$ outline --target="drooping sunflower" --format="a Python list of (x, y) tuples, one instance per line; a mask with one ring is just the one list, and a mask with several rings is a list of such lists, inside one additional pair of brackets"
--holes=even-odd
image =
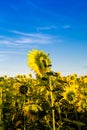
[(43, 74), (43, 73), (51, 71), (50, 70), (51, 62), (49, 56), (50, 55), (41, 50), (36, 50), (34, 49), (28, 53), (28, 65), (38, 76), (42, 76)]
[(39, 111), (42, 111), (41, 107), (39, 105), (35, 104), (25, 104), (23, 107), (23, 111), (25, 116), (26, 116), (34, 122), (35, 121), (38, 119), (38, 115)]

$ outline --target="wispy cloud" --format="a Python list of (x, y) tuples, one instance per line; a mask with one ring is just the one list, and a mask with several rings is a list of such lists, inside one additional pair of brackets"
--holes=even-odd
[(22, 32), (15, 30), (14, 30), (10, 31), (10, 32), (21, 35), (28, 36), (33, 36), (33, 34), (29, 33)]
[(0, 45), (15, 46), (20, 46), (21, 47), (22, 46), (34, 45), (38, 44), (36, 45), (41, 44), (48, 44), (52, 43), (52, 42), (54, 39), (54, 37), (50, 35), (46, 34), (38, 33), (28, 33), (22, 32), (15, 30), (11, 31), (8, 31), (15, 34), (13, 35), (17, 34), (17, 37), (10, 37), (0, 36), (1, 37), (0, 40)]
[(63, 28), (66, 29), (70, 28), (72, 26), (68, 25), (64, 25)]
[(34, 38), (39, 39), (37, 38), (44, 39), (42, 38), (47, 39), (48, 39), (52, 37), (51, 35), (39, 33), (28, 33), (22, 32), (15, 30), (14, 30), (10, 31), (10, 32), (23, 36)]
[[(39, 45), (43, 45), (52, 44), (56, 42), (57, 43), (59, 43), (63, 40), (58, 37), (56, 37), (52, 35), (40, 33), (30, 33), (22, 32), (15, 30), (13, 30), (8, 32), (12, 33), (11, 37), (9, 34), (9, 37), (1, 35), (0, 38), (0, 55), (1, 59), (7, 59), (5, 58), (9, 55), (16, 55), (14, 54), (20, 55), (24, 55), (28, 49), (34, 48), (38, 48)], [(2, 57), (3, 55), (4, 57), (4, 58)]]
[(0, 51), (0, 57), (6, 56), (8, 54), (24, 54), (24, 52), (11, 51), (7, 50), (9, 51)]
[(18, 44), (13, 40), (15, 39), (10, 40), (7, 38), (3, 38), (5, 39), (0, 39), (0, 45), (13, 46), (17, 46)]
[(46, 30), (55, 29), (57, 27), (53, 25), (51, 26), (38, 27), (35, 29), (40, 30)]

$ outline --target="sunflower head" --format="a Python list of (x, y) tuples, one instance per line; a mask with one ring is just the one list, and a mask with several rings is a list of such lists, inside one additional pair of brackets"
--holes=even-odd
[(13, 94), (16, 95), (26, 95), (26, 94), (28, 91), (28, 87), (25, 83), (25, 85), (21, 83), (17, 82), (13, 84)]
[(24, 95), (27, 93), (28, 89), (29, 88), (25, 85), (21, 85), (19, 89), (19, 92)]
[(84, 95), (80, 94), (80, 98), (78, 99), (80, 99), (77, 104), (77, 111), (81, 112), (82, 110), (84, 113), (84, 110), (87, 110), (87, 97)]
[(19, 94), (19, 90), (21, 85), (21, 83), (17, 82), (13, 84), (13, 94), (15, 95)]
[(38, 76), (42, 76), (43, 74), (44, 73), (50, 71), (50, 68), (51, 62), (49, 58), (49, 55), (44, 52), (40, 50), (41, 51), (37, 50), (34, 50), (34, 49), (28, 53), (28, 65), (33, 71), (34, 69), (34, 71)]
[(86, 85), (87, 83), (87, 76), (85, 76), (83, 80)]
[(71, 103), (75, 102), (77, 98), (78, 94), (78, 92), (77, 85), (72, 85), (70, 86), (65, 86), (63, 94), (62, 93), (63, 98)]

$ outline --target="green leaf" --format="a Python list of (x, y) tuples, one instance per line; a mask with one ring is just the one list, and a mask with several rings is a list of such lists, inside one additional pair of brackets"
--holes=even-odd
[(63, 120), (72, 124), (75, 124), (81, 126), (85, 126), (86, 124), (85, 123), (73, 120), (70, 120), (65, 118), (64, 120), (63, 118)]

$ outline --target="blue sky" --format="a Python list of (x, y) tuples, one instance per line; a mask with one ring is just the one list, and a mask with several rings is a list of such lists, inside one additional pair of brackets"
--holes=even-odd
[(87, 73), (87, 0), (2, 0), (4, 1), (0, 1), (0, 76), (5, 75), (14, 76), (18, 74), (28, 74), (32, 71), (28, 68), (27, 63), (27, 54), (32, 48), (42, 50), (50, 54), (50, 57), (52, 61), (52, 70), (56, 71), (60, 71), (62, 75), (66, 75), (76, 73), (79, 75), (86, 75)]

